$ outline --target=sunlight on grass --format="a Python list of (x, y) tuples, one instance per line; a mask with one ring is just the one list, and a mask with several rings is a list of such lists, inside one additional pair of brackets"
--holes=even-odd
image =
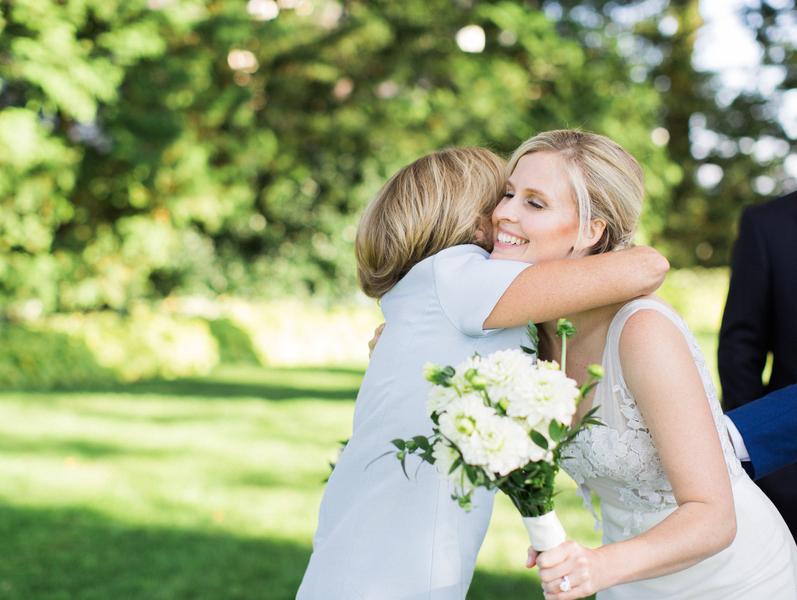
[[(0, 568), (0, 589), (15, 590), (22, 597), (50, 597), (57, 592), (75, 598), (123, 597), (131, 582), (149, 567), (144, 559), (135, 569), (107, 538), (119, 535), (146, 557), (150, 538), (162, 540), (170, 550), (156, 554), (172, 571), (136, 597), (192, 597), (187, 591), (207, 559), (194, 560), (172, 542), (187, 536), (198, 546), (227, 544), (234, 559), (247, 540), (269, 549), (269, 556), (260, 556), (262, 570), (252, 572), (259, 590), (255, 598), (292, 599), (308, 558), (328, 462), (336, 458), (339, 440), (349, 436), (356, 390), (362, 372), (350, 369), (267, 369), (237, 367), (221, 370), (209, 379), (143, 383), (104, 391), (0, 394), (0, 445), (4, 458), (0, 463), (0, 531), (19, 557), (28, 556), (27, 566), (11, 562)], [(523, 590), (524, 597), (535, 597), (535, 578), (522, 567), (526, 536), (514, 508), (500, 501), (474, 584), (473, 598), (488, 598), (507, 590)], [(47, 533), (39, 528), (24, 532), (21, 525), (30, 521), (56, 527), (65, 547), (80, 548), (80, 555), (54, 555)], [(230, 580), (238, 578), (234, 569), (207, 598), (253, 597), (242, 587), (239, 595)], [(87, 586), (93, 572), (98, 576), (107, 560), (119, 561), (119, 573)], [(577, 503), (566, 501), (565, 512), (579, 509)]]
[[(0, 564), (0, 597), (51, 598), (292, 598), (306, 564), (328, 461), (335, 459), (338, 440), (350, 431), (353, 401), (362, 372), (349, 369), (293, 369), (269, 370), (252, 367), (225, 369), (204, 380), (144, 383), (103, 391), (0, 394), (0, 505), (0, 534), (19, 561)], [(63, 546), (80, 552), (58, 553), (42, 527), (56, 527)], [(149, 577), (154, 567), (141, 557), (150, 555), (164, 567), (160, 580)], [(107, 562), (118, 563), (116, 575), (101, 574)], [(206, 581), (210, 587), (197, 594), (193, 581)], [(137, 566), (129, 567), (128, 552), (138, 553)], [(237, 564), (244, 563), (250, 571), (245, 578)], [(220, 553), (215, 567), (210, 555)], [(42, 523), (33, 528), (23, 523)]]
[[(80, 600), (115, 598), (256, 598), (286, 600), (293, 598), (307, 561), (329, 461), (335, 460), (339, 440), (348, 438), (361, 369), (348, 367), (267, 369), (253, 366), (227, 366), (204, 378), (145, 382), (99, 390), (42, 393), (0, 392), (0, 533), (6, 551), (0, 565), (0, 598), (76, 598)], [(488, 536), (480, 553), (469, 600), (492, 600), (499, 597), (542, 598), (536, 571), (525, 570), (526, 534), (516, 509), (499, 495)], [(557, 510), (570, 536), (587, 545), (598, 546), (600, 537), (570, 478), (559, 476)]]

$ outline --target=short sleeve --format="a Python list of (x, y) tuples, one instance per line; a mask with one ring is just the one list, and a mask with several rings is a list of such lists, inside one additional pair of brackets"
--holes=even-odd
[(434, 257), (434, 278), (438, 300), (443, 311), (451, 323), (463, 334), (474, 337), (484, 335), (489, 332), (483, 329), (484, 322), (514, 279), (531, 264), (509, 260), (490, 260), (487, 252), (476, 245), (462, 245), (442, 251)]

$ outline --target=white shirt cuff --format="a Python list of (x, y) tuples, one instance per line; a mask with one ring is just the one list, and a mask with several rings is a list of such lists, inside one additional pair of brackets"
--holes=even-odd
[(725, 420), (726, 428), (736, 455), (739, 460), (743, 462), (750, 461), (750, 456), (740, 433), (730, 417), (723, 415)]

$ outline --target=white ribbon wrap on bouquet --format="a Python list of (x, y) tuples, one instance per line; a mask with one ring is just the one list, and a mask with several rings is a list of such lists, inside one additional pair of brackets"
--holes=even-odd
[(523, 521), (528, 533), (532, 548), (540, 552), (549, 550), (561, 544), (567, 539), (564, 529), (555, 512), (555, 510), (538, 517), (523, 517)]

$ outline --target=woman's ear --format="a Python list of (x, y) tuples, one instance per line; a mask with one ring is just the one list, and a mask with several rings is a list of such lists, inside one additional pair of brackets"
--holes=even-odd
[(605, 220), (597, 218), (590, 220), (589, 226), (576, 251), (582, 251), (590, 249), (598, 243), (606, 230), (607, 224)]
[(493, 235), (491, 218), (488, 216), (481, 216), (476, 230), (474, 244), (475, 244), (489, 251), (492, 251), (493, 245)]

